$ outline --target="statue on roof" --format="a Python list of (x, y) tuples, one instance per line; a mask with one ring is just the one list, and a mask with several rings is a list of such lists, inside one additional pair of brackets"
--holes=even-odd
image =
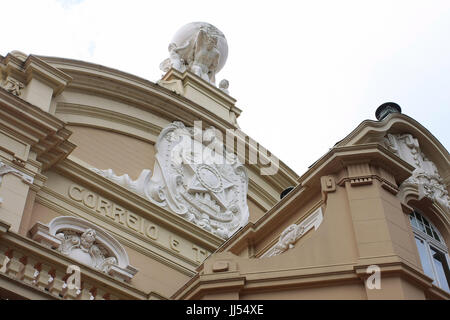
[(195, 22), (186, 25), (177, 32), (169, 46), (169, 58), (165, 59), (160, 65), (160, 69), (165, 72), (173, 68), (181, 72), (190, 71), (211, 84), (215, 84), (215, 74), (220, 71), (224, 65), (228, 54), (228, 47), (225, 37), (222, 32), (215, 27), (208, 23), (200, 22)]

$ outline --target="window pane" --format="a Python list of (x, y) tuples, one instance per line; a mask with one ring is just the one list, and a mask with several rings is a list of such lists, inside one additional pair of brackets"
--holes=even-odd
[(432, 231), (430, 227), (426, 226), (426, 232), (429, 236), (433, 237)]
[(433, 230), (433, 232), (434, 238), (440, 242), (441, 242), (441, 241), (437, 233)]
[(418, 221), (419, 221), (423, 220), (421, 219), (421, 215), (419, 213), (415, 212), (414, 211), (415, 216)]
[(449, 273), (448, 266), (444, 254), (440, 252), (433, 248), (430, 248), (432, 253), (434, 265), (437, 273), (437, 276), (439, 280), (441, 288), (447, 291), (450, 291), (448, 282), (446, 274), (448, 275)]
[(427, 250), (426, 246), (423, 241), (417, 238), (415, 238), (422, 266), (425, 274), (431, 278), (433, 279), (433, 283), (436, 284), (435, 278), (433, 272), (430, 259)]
[(412, 226), (418, 229), (419, 228), (415, 217), (413, 217), (415, 216), (411, 214), (410, 217), (410, 219)]
[(426, 233), (425, 228), (421, 220), (418, 220), (419, 228), (421, 231), (425, 233), (425, 231)]

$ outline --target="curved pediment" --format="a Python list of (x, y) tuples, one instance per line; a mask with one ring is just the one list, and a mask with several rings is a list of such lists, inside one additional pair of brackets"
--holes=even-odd
[(31, 229), (31, 234), (33, 239), (56, 250), (62, 254), (67, 256), (83, 264), (108, 274), (118, 279), (128, 281), (139, 271), (130, 265), (127, 253), (123, 247), (115, 238), (98, 226), (86, 220), (80, 218), (69, 216), (61, 216), (55, 218), (46, 225), (39, 222)]
[(365, 120), (345, 138), (336, 144), (336, 146), (343, 146), (358, 145), (368, 143), (379, 143), (385, 147), (385, 140), (389, 134), (394, 135), (400, 135), (409, 134), (416, 139), (421, 151), (429, 161), (433, 162), (437, 169), (447, 188), (450, 184), (450, 158), (449, 153), (436, 137), (422, 125), (420, 123), (408, 116), (400, 113), (392, 113), (381, 121)]
[(445, 220), (449, 220), (450, 208), (449, 188), (450, 184), (450, 172), (449, 153), (445, 148), (428, 130), (415, 120), (401, 113), (391, 113), (381, 121), (375, 121), (367, 120), (363, 122), (345, 138), (336, 145), (340, 146), (359, 145), (367, 143), (378, 143), (400, 158), (416, 168), (411, 176), (400, 185), (398, 197), (406, 204), (412, 200), (417, 201), (428, 199), (439, 216)]

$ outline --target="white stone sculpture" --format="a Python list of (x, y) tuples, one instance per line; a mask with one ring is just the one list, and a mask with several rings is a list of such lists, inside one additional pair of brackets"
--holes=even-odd
[(410, 134), (387, 134), (384, 140), (384, 145), (391, 151), (407, 162), (416, 167), (411, 177), (405, 180), (400, 187), (400, 192), (404, 194), (406, 190), (413, 188), (418, 194), (420, 199), (427, 197), (436, 203), (445, 210), (450, 212), (450, 198), (448, 192), (442, 179), (438, 172), (436, 165), (425, 156), (423, 152), (421, 152), (418, 140)]
[(228, 52), (228, 48), (226, 39), (223, 33), (211, 24), (203, 22), (194, 22), (184, 26), (176, 33), (169, 46), (169, 57), (160, 64), (160, 69), (166, 73), (171, 67), (181, 72), (188, 70), (207, 81), (215, 85), (215, 76), (223, 67), (227, 58)]
[(106, 273), (110, 270), (112, 266), (117, 264), (117, 259), (109, 254), (107, 250), (99, 244), (95, 244), (96, 238), (96, 231), (93, 229), (88, 229), (80, 234), (71, 230), (64, 230), (61, 232), (56, 234), (56, 238), (61, 239), (61, 244), (57, 250), (66, 255), (80, 262), (93, 267)]
[(203, 131), (186, 127), (180, 122), (174, 122), (162, 130), (156, 144), (156, 158), (153, 177), (150, 170), (144, 170), (136, 181), (132, 181), (127, 175), (118, 177), (110, 170), (91, 169), (97, 173), (143, 196), (159, 206), (164, 207), (203, 228), (223, 238), (227, 238), (248, 222), (249, 213), (247, 203), (248, 178), (245, 167), (241, 164), (235, 155), (226, 151), (221, 140), (216, 134), (216, 129), (211, 127)]
[(225, 79), (222, 79), (219, 84), (219, 89), (226, 93), (227, 94), (229, 94), (229, 89), (228, 91), (229, 85), (229, 81)]
[(281, 234), (277, 243), (265, 253), (260, 257), (262, 258), (275, 256), (280, 254), (288, 250), (293, 248), (296, 242), (307, 232), (314, 227), (315, 231), (319, 227), (323, 220), (323, 215), (322, 210), (323, 209), (319, 208), (311, 214), (303, 221), (299, 224), (293, 224), (286, 228)]
[(79, 218), (68, 216), (62, 216), (54, 219), (47, 225), (37, 222), (30, 231), (33, 239), (47, 246), (52, 248), (82, 264), (86, 265), (101, 271), (121, 280), (128, 281), (136, 274), (138, 270), (129, 264), (128, 256), (125, 250), (117, 240), (97, 226), (88, 221)]

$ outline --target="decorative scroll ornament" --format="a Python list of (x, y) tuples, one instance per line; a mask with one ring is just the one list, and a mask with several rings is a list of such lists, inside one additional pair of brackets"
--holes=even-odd
[(228, 52), (227, 42), (223, 33), (211, 24), (203, 22), (193, 22), (184, 26), (176, 33), (169, 46), (169, 58), (165, 59), (160, 65), (160, 69), (166, 73), (171, 67), (181, 72), (190, 71), (197, 75), (204, 80), (213, 84), (215, 83), (215, 76), (224, 65), (227, 58)]
[(21, 90), (25, 87), (24, 84), (13, 78), (8, 76), (3, 82), (1, 85), (2, 88), (11, 93), (14, 95), (19, 96), (21, 95)]
[(413, 172), (412, 176), (405, 180), (400, 187), (400, 190), (404, 193), (407, 189), (412, 189), (417, 191), (419, 195), (419, 200), (426, 196), (445, 210), (450, 211), (450, 198), (448, 192), (442, 179), (438, 172), (436, 165), (425, 156), (423, 152), (421, 152), (418, 140), (410, 134), (389, 134), (384, 138), (384, 143), (387, 148), (398, 156), (412, 165), (417, 168)]
[(323, 216), (322, 209), (318, 208), (315, 212), (310, 215), (303, 221), (299, 224), (293, 224), (288, 227), (282, 232), (278, 241), (274, 246), (261, 256), (261, 258), (270, 257), (278, 255), (290, 249), (292, 249), (297, 241), (312, 228), (317, 229), (323, 221)]
[(128, 175), (116, 176), (111, 169), (106, 170), (92, 169), (97, 173), (129, 189), (142, 195), (159, 206), (164, 207), (203, 228), (223, 238), (228, 238), (241, 227), (248, 222), (249, 213), (247, 204), (248, 178), (245, 167), (241, 164), (235, 155), (226, 151), (221, 141), (216, 135), (216, 129), (211, 127), (203, 131), (198, 128), (186, 128), (182, 122), (175, 122), (163, 129), (157, 141), (156, 146), (157, 151), (153, 177), (150, 178), (150, 170), (144, 170), (136, 181), (132, 181)]
[(54, 219), (47, 225), (37, 222), (31, 230), (31, 234), (33, 239), (58, 251), (62, 254), (67, 256), (81, 263), (101, 271), (121, 280), (129, 281), (138, 271), (129, 264), (128, 256), (120, 243), (107, 233), (89, 222), (78, 218), (67, 216), (62, 216)]

